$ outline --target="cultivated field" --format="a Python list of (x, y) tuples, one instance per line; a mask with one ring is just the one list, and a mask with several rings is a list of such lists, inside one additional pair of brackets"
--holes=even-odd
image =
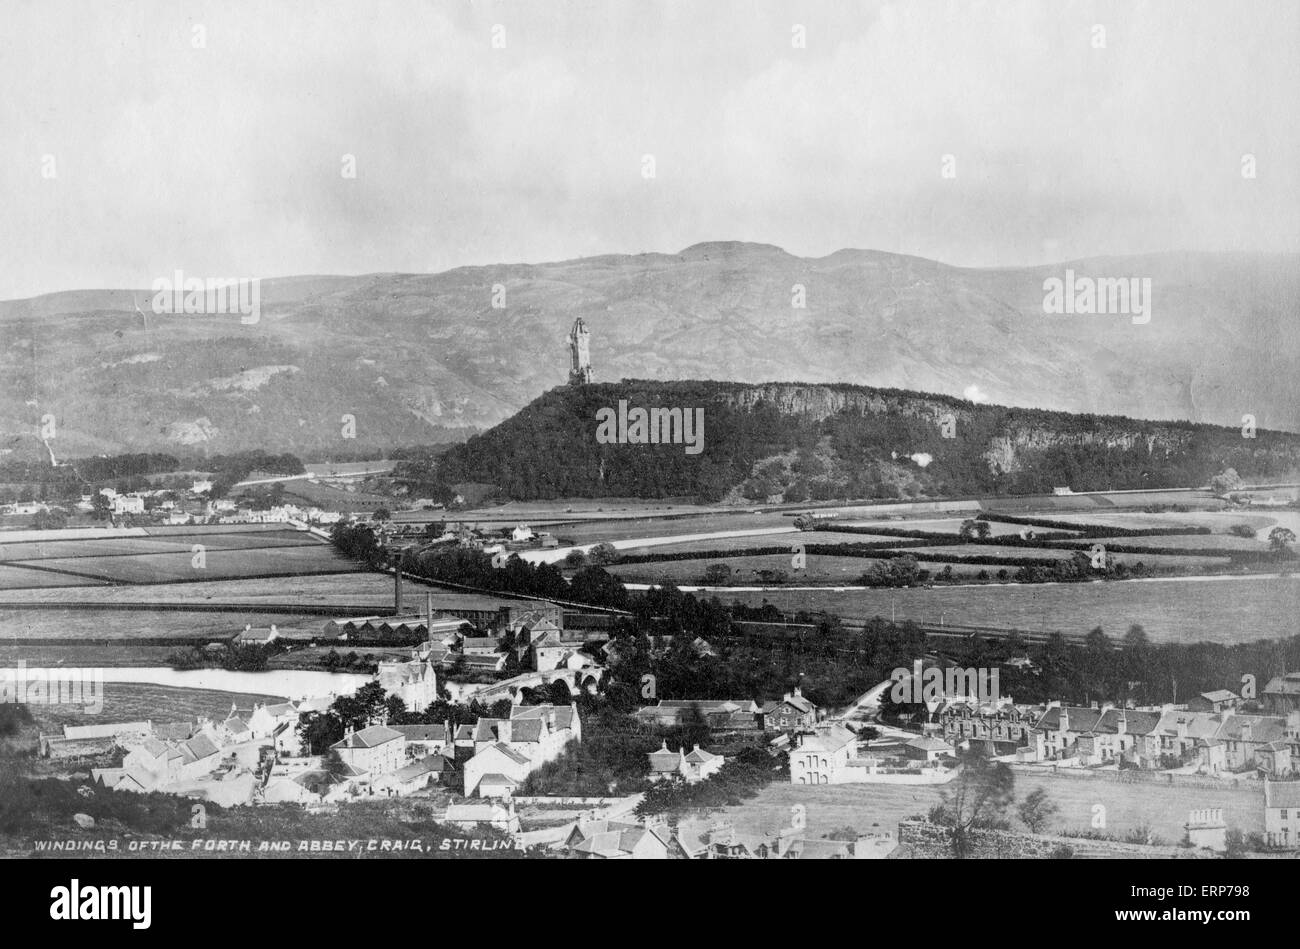
[(342, 572), (357, 568), (351, 561), (324, 545), (229, 550), (213, 548), (205, 551), (201, 565), (196, 565), (191, 552), (156, 554), (141, 554), (126, 556), (55, 558), (26, 562), (29, 566), (118, 583), (155, 583), (173, 581), (191, 581), (203, 578), (221, 579), (275, 575)]
[(326, 618), (306, 615), (270, 615), (251, 611), (199, 612), (151, 611), (147, 610), (45, 609), (28, 610), (0, 608), (0, 644), (12, 643), (18, 645), (26, 638), (67, 640), (72, 643), (81, 640), (151, 638), (181, 638), (198, 642), (230, 637), (248, 625), (265, 627), (271, 623), (287, 627), (300, 626), (323, 628)]
[(255, 702), (277, 702), (283, 699), (269, 695), (237, 693), (136, 683), (119, 683), (105, 682), (103, 686), (104, 709), (96, 715), (88, 714), (78, 706), (56, 705), (30, 706), (34, 718), (44, 733), (59, 732), (64, 724), (83, 725), (102, 722), (150, 720), (157, 723), (193, 721), (199, 716), (222, 720), (228, 716), (233, 701), (240, 709), (249, 710)]
[[(358, 604), (391, 605), (393, 586), (392, 575), (350, 569), (344, 573), (330, 573), (290, 577), (198, 580), (186, 583), (88, 587), (0, 592), (0, 606), (5, 602), (137, 603), (157, 601), (202, 603), (206, 602), (259, 604), (264, 603), (300, 602), (305, 605)], [(423, 607), (423, 595), (430, 587), (407, 581), (402, 585), (410, 604)]]
[[(1047, 833), (1091, 830), (1094, 804), (1106, 807), (1106, 832), (1120, 837), (1144, 824), (1171, 846), (1181, 843), (1189, 810), (1203, 808), (1222, 808), (1225, 823), (1246, 833), (1263, 831), (1262, 788), (1194, 788), (1141, 784), (1123, 784), (1101, 779), (1038, 776), (1018, 773), (1014, 776), (1017, 801), (1041, 786), (1060, 810)], [(775, 782), (742, 805), (724, 808), (721, 813), (741, 831), (769, 833), (789, 826), (794, 805), (805, 807), (808, 836), (815, 838), (847, 825), (860, 832), (896, 831), (899, 820), (924, 815), (940, 798), (936, 787), (874, 784), (804, 787)]]
[[(1211, 641), (1225, 643), (1295, 636), (1300, 612), (1300, 577), (1228, 576), (1208, 579), (1186, 578), (1062, 584), (1004, 584), (853, 591), (817, 590), (797, 593), (797, 609), (824, 610), (857, 622), (876, 616), (890, 617), (892, 605), (898, 619), (939, 624), (942, 616), (952, 623), (1084, 634), (1099, 624), (1111, 636), (1120, 638), (1132, 623), (1141, 624), (1152, 640), (1176, 642)], [(787, 593), (718, 591), (719, 598), (728, 603), (734, 600), (757, 606), (768, 600), (785, 609), (791, 608)]]

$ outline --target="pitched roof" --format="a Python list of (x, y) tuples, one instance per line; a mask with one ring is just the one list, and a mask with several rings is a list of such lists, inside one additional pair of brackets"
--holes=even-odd
[(181, 749), (196, 760), (200, 760), (220, 752), (220, 748), (204, 734), (199, 734), (181, 744)]
[(427, 774), (438, 773), (448, 770), (446, 766), (446, 759), (439, 755), (430, 755), (406, 765), (394, 774), (400, 781), (410, 781)]
[(541, 718), (551, 713), (555, 714), (557, 728), (565, 728), (571, 726), (574, 710), (572, 706), (566, 705), (542, 704), (529, 706), (516, 706), (512, 708), (510, 716), (512, 720), (535, 718)]
[(499, 752), (516, 764), (526, 764), (530, 761), (529, 757), (505, 744), (498, 742), (482, 750), (479, 754), (485, 754), (494, 750)]
[(696, 747), (693, 750), (685, 755), (685, 760), (690, 763), (697, 764), (707, 763), (722, 757)]
[(187, 740), (193, 735), (195, 726), (193, 722), (176, 722), (172, 723), (156, 723), (153, 727), (154, 736), (159, 739), (168, 740)]
[(814, 733), (801, 736), (796, 750), (834, 752), (856, 742), (856, 737), (849, 729), (837, 724), (826, 728), (820, 728)]
[(390, 741), (403, 738), (401, 733), (384, 725), (373, 725), (359, 731), (354, 732), (332, 745), (331, 748), (372, 748)]
[(412, 725), (394, 725), (389, 727), (403, 735), (407, 741), (445, 741), (447, 737), (447, 728), (442, 724), (414, 724)]
[(1300, 694), (1300, 672), (1294, 672), (1272, 678), (1265, 687), (1263, 691), (1269, 693)]
[(674, 751), (668, 750), (665, 741), (659, 749), (649, 753), (650, 768), (652, 772), (665, 773), (678, 771), (681, 766), (683, 755), (681, 749)]
[(1224, 689), (1200, 693), (1200, 697), (1212, 702), (1216, 702), (1229, 701), (1237, 698), (1236, 694), (1229, 690)]
[(485, 786), (494, 787), (500, 786), (517, 787), (517, 782), (509, 777), (499, 773), (490, 773), (482, 777), (479, 783), (479, 787)]
[(1284, 720), (1280, 718), (1236, 714), (1226, 716), (1215, 737), (1225, 740), (1241, 741), (1246, 740), (1245, 735), (1247, 728), (1249, 728), (1251, 743), (1265, 743), (1283, 740), (1287, 737)]

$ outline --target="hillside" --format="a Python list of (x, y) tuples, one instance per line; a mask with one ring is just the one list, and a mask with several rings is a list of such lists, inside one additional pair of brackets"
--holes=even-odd
[[(1200, 486), (1225, 467), (1234, 467), (1245, 480), (1291, 478), (1300, 470), (1300, 436), (1266, 431), (1246, 440), (1239, 429), (976, 404), (948, 396), (838, 384), (631, 381), (551, 389), (508, 421), (445, 452), (432, 475), (446, 483), (474, 482), (492, 484), (502, 496), (517, 499), (572, 497), (695, 497), (702, 500), (783, 498), (788, 501), (1048, 492), (1056, 486), (1090, 490)], [(630, 421), (635, 407), (702, 410), (703, 436), (699, 453), (688, 452), (687, 432), (676, 444), (629, 443), (640, 435), (627, 424), (628, 443), (603, 443), (597, 437), (604, 409), (619, 415), (622, 401)]]
[[(595, 380), (727, 378), (752, 384), (775, 378), (879, 385), (1056, 409), (1237, 425), (1250, 412), (1262, 427), (1300, 431), (1300, 406), (1293, 393), (1300, 362), (1300, 270), (1294, 257), (1174, 254), (1069, 263), (1079, 275), (1151, 277), (1153, 302), (1151, 323), (1134, 326), (1126, 316), (1046, 316), (1042, 310), (1044, 278), (1063, 275), (1066, 265), (979, 271), (875, 251), (842, 250), (821, 258), (800, 258), (771, 245), (709, 242), (674, 253), (606, 256), (551, 263), (469, 267), (438, 273), (263, 279), (261, 320), (248, 326), (231, 316), (153, 314), (148, 291), (84, 290), (0, 303), (0, 450), (14, 447), (50, 413), (58, 424), (54, 450), (61, 457), (130, 451), (230, 452), (254, 448), (300, 454), (457, 440), (507, 419), (538, 393), (566, 381), (565, 335), (577, 315), (591, 328)], [(806, 309), (791, 307), (794, 284), (806, 287)], [(504, 308), (492, 308), (493, 286), (505, 287)], [(355, 438), (345, 437), (344, 414), (356, 416)]]

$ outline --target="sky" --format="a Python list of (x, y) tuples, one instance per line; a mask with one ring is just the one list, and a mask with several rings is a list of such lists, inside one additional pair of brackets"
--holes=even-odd
[(719, 2), (715, 0), (482, 0), (138, 2), (129, 7), (92, 1), (7, 0), (0, 40), (0, 300), (78, 288), (146, 287), (160, 275), (239, 277), (441, 271), (461, 265), (546, 261), (609, 253), (674, 252), (699, 241), (748, 239), (816, 258), (846, 247), (908, 253), (973, 267), (1029, 265), (1103, 255), (1183, 250), (1300, 253), (1300, 5), (1291, 0), (1125, 2)]

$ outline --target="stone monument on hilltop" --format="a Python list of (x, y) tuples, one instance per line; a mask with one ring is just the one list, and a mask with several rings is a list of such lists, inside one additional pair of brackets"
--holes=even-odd
[(580, 316), (575, 321), (568, 338), (571, 358), (571, 363), (569, 375), (569, 385), (589, 384), (592, 380), (592, 371), (590, 363), (590, 334)]

